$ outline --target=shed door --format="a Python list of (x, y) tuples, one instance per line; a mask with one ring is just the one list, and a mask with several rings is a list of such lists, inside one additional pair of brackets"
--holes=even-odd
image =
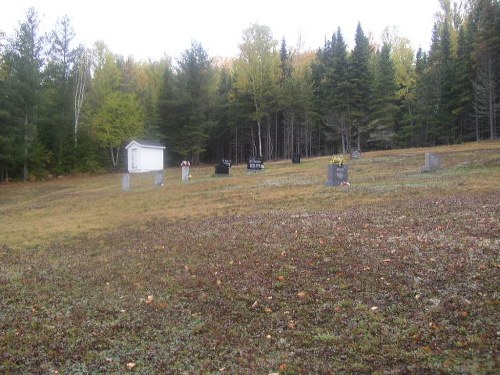
[(134, 148), (131, 151), (131, 161), (132, 159), (131, 168), (133, 169), (137, 169), (138, 167), (138, 149)]

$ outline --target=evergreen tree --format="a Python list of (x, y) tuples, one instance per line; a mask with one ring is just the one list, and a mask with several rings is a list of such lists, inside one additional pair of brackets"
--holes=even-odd
[(429, 60), (428, 54), (419, 49), (416, 55), (415, 71), (416, 75), (415, 102), (415, 111), (416, 119), (415, 118), (416, 141), (415, 146), (424, 146), (431, 145), (430, 128), (435, 115), (434, 88), (434, 82), (432, 74), (430, 73)]
[(395, 100), (397, 88), (395, 82), (395, 72), (393, 63), (391, 57), (391, 47), (388, 43), (384, 43), (378, 55), (377, 71), (373, 94), (372, 105), (372, 120), (370, 124), (370, 135), (369, 142), (379, 147), (390, 148), (394, 146), (395, 129), (398, 112), (398, 108)]
[(70, 47), (74, 34), (68, 18), (65, 17), (58, 21), (55, 29), (50, 35), (50, 42), (49, 59), (44, 73), (43, 98), (43, 105), (40, 109), (39, 124), (39, 134), (41, 140), (54, 157), (54, 165), (51, 169), (57, 169), (57, 172), (68, 172), (71, 166), (71, 160), (66, 160), (67, 156), (72, 154), (73, 105), (71, 72), (74, 58), (74, 53)]
[(473, 98), (474, 96), (472, 81), (473, 83), (473, 73), (471, 56), (472, 50), (472, 46), (471, 35), (472, 25), (462, 25), (460, 29), (457, 45), (457, 56), (454, 63), (454, 67), (456, 78), (454, 87), (452, 88), (454, 101), (453, 106), (453, 113), (456, 118), (459, 141), (469, 141), (474, 139), (479, 140), (475, 130), (473, 118), (474, 118)]
[(477, 121), (483, 120), (486, 129), (485, 133), (492, 139), (496, 138), (498, 120), (500, 89), (500, 37), (499, 33), (500, 29), (500, 4), (494, 0), (477, 0), (473, 8), (472, 15), (477, 26), (472, 54), (474, 65), (475, 74), (474, 81), (474, 102)]
[(340, 148), (344, 154), (350, 149), (351, 142), (350, 111), (350, 101), (349, 103), (351, 85), (350, 81), (347, 48), (342, 35), (340, 27), (333, 35), (331, 41), (326, 42), (324, 48), (318, 52), (316, 61), (313, 65), (314, 92), (319, 105), (318, 113), (321, 113), (321, 120), (325, 125), (326, 139), (330, 142), (336, 143), (337, 135), (340, 136)]
[(369, 68), (369, 62), (371, 51), (368, 38), (365, 35), (359, 22), (358, 24), (355, 37), (355, 46), (351, 56), (350, 69), (350, 81), (352, 86), (351, 97), (351, 118), (357, 134), (357, 148), (361, 151), (361, 134), (366, 131), (369, 121), (370, 93), (370, 89), (372, 85), (372, 79)]
[(208, 144), (208, 138), (211, 128), (215, 125), (212, 106), (216, 85), (214, 70), (206, 52), (199, 43), (193, 42), (190, 50), (186, 50), (179, 61), (179, 67), (175, 76), (168, 71), (165, 76), (165, 80), (160, 109), (162, 116), (162, 130), (168, 144), (176, 154), (177, 157), (190, 158), (192, 163), (199, 163), (201, 153), (205, 151)]
[(39, 34), (39, 19), (35, 9), (31, 8), (27, 11), (25, 22), (21, 24), (14, 37), (7, 45), (4, 60), (6, 77), (4, 83), (4, 87), (6, 94), (3, 118), (10, 130), (5, 138), (8, 143), (8, 149), (13, 150), (17, 149), (22, 151), (7, 155), (7, 167), (4, 163), (4, 175), (6, 172), (5, 167), (12, 171), (11, 175), (21, 175), (25, 182), (28, 178), (28, 169), (30, 165), (35, 171), (41, 167), (46, 158), (46, 154), (42, 147), (39, 147), (37, 138), (38, 110), (41, 100), (40, 94), (41, 86), (41, 69), (43, 65), (42, 53), (44, 46), (44, 39)]
[(216, 124), (210, 131), (210, 142), (207, 150), (209, 155), (219, 161), (224, 158), (232, 159), (234, 163), (238, 163), (239, 137), (242, 138), (238, 131), (238, 114), (236, 110), (236, 103), (232, 98), (234, 87), (234, 78), (229, 67), (225, 65), (219, 69), (218, 87), (215, 94), (214, 107), (214, 117)]

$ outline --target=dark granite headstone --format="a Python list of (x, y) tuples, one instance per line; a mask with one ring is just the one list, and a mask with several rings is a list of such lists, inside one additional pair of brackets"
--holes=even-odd
[(222, 164), (220, 164), (215, 167), (215, 174), (218, 175), (229, 175), (230, 173), (230, 167), (226, 165)]
[(250, 171), (259, 171), (263, 169), (263, 166), (262, 159), (253, 157), (248, 159), (247, 168)]

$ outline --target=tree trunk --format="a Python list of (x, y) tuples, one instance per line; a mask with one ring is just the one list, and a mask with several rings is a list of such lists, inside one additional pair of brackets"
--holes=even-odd
[(489, 117), (490, 137), (491, 141), (495, 139), (495, 112), (494, 110), (495, 106), (495, 102), (494, 98), (495, 88), (494, 77), (492, 71), (492, 62), (491, 53), (488, 56), (488, 95)]
[(81, 55), (81, 59), (78, 63), (78, 67), (76, 69), (76, 80), (74, 94), (74, 145), (76, 149), (78, 140), (78, 133), (79, 119), (83, 105), (84, 99), (85, 88), (87, 77), (87, 57), (85, 52)]
[(28, 158), (29, 154), (28, 145), (29, 140), (28, 129), (28, 110), (27, 108), (25, 112), (24, 133), (24, 148), (23, 169), (23, 182), (26, 182), (28, 179)]
[(120, 150), (120, 148), (117, 148), (116, 155), (115, 157), (114, 147), (111, 144), (110, 146), (110, 150), (112, 162), (113, 167), (116, 167), (118, 163), (118, 159)]
[(257, 121), (257, 129), (258, 145), (258, 149), (259, 157), (262, 158), (262, 145), (261, 128), (261, 122), (259, 118)]

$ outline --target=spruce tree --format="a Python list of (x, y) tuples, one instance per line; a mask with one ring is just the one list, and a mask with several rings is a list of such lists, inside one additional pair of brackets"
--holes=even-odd
[(368, 39), (365, 35), (361, 27), (361, 23), (358, 23), (355, 39), (355, 46), (351, 56), (350, 65), (351, 103), (351, 119), (356, 132), (358, 150), (361, 150), (362, 141), (361, 137), (362, 133), (367, 131), (367, 127), (369, 122), (370, 90), (372, 83), (372, 79), (369, 68), (369, 62), (371, 50)]
[(370, 125), (370, 136), (369, 141), (376, 146), (386, 148), (390, 148), (394, 146), (395, 129), (395, 125), (398, 109), (395, 99), (396, 92), (395, 75), (393, 63), (391, 59), (391, 48), (388, 43), (384, 43), (378, 56), (378, 70), (375, 82), (372, 103), (372, 119)]

